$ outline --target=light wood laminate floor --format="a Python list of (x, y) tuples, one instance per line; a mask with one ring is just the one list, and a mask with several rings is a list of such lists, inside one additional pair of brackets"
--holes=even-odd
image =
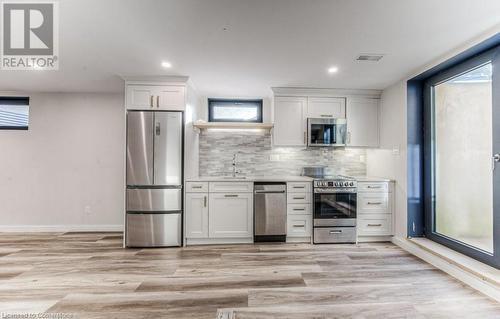
[(66, 233), (22, 234), (0, 233), (0, 311), (3, 315), (15, 313), (63, 313), (68, 318), (185, 318), (272, 318), (500, 318), (500, 305), (421, 260), (389, 243), (378, 243), (355, 245), (264, 244), (258, 245), (234, 245), (161, 249), (123, 249), (121, 233)]

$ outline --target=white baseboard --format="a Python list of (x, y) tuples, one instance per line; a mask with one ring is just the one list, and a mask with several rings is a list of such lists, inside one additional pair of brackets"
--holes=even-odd
[(495, 300), (500, 302), (500, 290), (495, 286), (483, 280), (472, 273), (465, 270), (441, 257), (426, 250), (420, 247), (406, 238), (397, 237), (393, 237), (392, 242), (396, 245), (443, 271), (460, 281), (477, 290)]
[(41, 232), (114, 232), (123, 231), (124, 227), (123, 225), (0, 225), (0, 232), (34, 232), (32, 233)]

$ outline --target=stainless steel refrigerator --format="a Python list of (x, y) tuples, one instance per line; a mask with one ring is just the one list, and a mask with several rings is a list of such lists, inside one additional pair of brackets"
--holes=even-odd
[(126, 227), (125, 242), (127, 247), (151, 247), (180, 246), (182, 242), (182, 181), (183, 153), (183, 119), (182, 112), (144, 111), (128, 111), (127, 115), (126, 194)]

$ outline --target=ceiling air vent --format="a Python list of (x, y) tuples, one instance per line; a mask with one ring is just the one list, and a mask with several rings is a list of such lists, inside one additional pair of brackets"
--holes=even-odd
[(361, 54), (355, 59), (358, 61), (366, 61), (377, 62), (382, 59), (384, 55), (382, 54)]

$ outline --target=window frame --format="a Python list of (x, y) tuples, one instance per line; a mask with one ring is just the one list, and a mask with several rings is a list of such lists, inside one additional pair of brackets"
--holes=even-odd
[(30, 98), (25, 96), (0, 96), (0, 103), (6, 101), (10, 101), (5, 105), (16, 105), (27, 106), (28, 108), (28, 125), (26, 126), (1, 126), (0, 124), (0, 131), (9, 130), (28, 130), (29, 128), (30, 102)]
[[(500, 235), (495, 235), (500, 233), (500, 196), (499, 191), (494, 189), (493, 200), (493, 254), (482, 250), (440, 233), (436, 232), (435, 187), (436, 180), (435, 171), (435, 123), (434, 86), (440, 84), (489, 62), (493, 64), (493, 99), (492, 103), (493, 111), (493, 134), (495, 134), (495, 126), (500, 128), (500, 90), (499, 79), (500, 71), (498, 70), (500, 66), (500, 46), (497, 46), (482, 53), (450, 66), (438, 73), (426, 79), (423, 85), (423, 106), (424, 172), (423, 180), (424, 196), (424, 217), (425, 227), (424, 232), (426, 237), (436, 242), (475, 259), (490, 265), (496, 268), (500, 268)], [(496, 179), (494, 174), (492, 184)]]
[[(246, 123), (263, 123), (263, 99), (228, 99), (212, 98), (208, 98), (208, 122), (225, 122)], [(257, 120), (248, 120), (234, 119), (236, 120), (228, 119), (214, 119), (213, 114), (213, 109), (216, 103), (220, 102), (231, 103), (257, 103)]]

